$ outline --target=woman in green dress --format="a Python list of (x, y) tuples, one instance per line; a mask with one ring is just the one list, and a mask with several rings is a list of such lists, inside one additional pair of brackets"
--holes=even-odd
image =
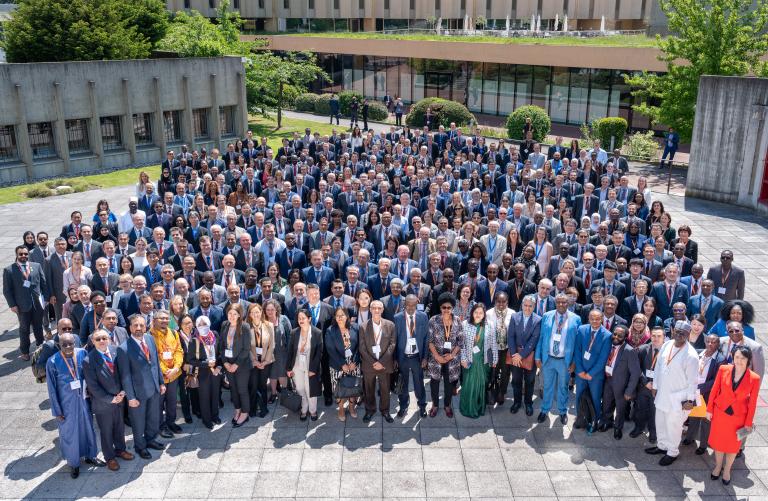
[(498, 361), (498, 347), (494, 329), (486, 329), (485, 307), (481, 302), (472, 307), (469, 317), (463, 324), (464, 334), (464, 345), (462, 351), (462, 363), (463, 371), (462, 390), (460, 394), (460, 411), (462, 415), (472, 418), (476, 418), (485, 414), (487, 385), (491, 368), (495, 368)]

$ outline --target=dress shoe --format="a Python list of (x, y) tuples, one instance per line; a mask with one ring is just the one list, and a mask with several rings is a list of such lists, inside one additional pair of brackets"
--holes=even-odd
[(645, 451), (648, 454), (655, 455), (662, 454), (666, 454), (666, 451), (663, 450), (655, 446), (654, 447), (646, 448)]
[(597, 432), (597, 425), (594, 423), (589, 423), (586, 427), (586, 433), (589, 435), (593, 434), (596, 430)]
[(452, 408), (450, 407), (446, 407), (445, 409), (446, 417), (451, 418), (453, 418), (454, 414)]
[(212, 418), (212, 423), (216, 425), (219, 425), (223, 423), (219, 417), (214, 417), (216, 418)]
[(698, 455), (702, 455), (706, 453), (707, 451), (707, 447), (705, 446), (703, 447), (699, 447), (695, 450), (695, 454)]
[(268, 404), (272, 404), (276, 401), (278, 397), (277, 394), (272, 394), (268, 399)]
[(426, 418), (428, 414), (427, 413), (426, 409), (424, 407), (420, 407), (419, 410), (419, 416), (422, 418)]
[(142, 458), (146, 460), (148, 460), (152, 458), (152, 456), (148, 450), (146, 449), (140, 449), (142, 450), (137, 450), (137, 454)]
[(250, 417), (246, 417), (242, 422), (235, 422), (235, 425), (234, 423), (233, 428), (238, 428), (242, 426), (249, 421)]
[(70, 475), (72, 479), (74, 479), (78, 478), (80, 470), (79, 471), (79, 467), (73, 467), (72, 469), (71, 467)]
[(212, 430), (213, 428), (213, 423), (209, 423), (204, 423), (204, 425), (207, 429)]
[(712, 473), (710, 475), (710, 479), (714, 481), (719, 479), (720, 477), (720, 473), (719, 473), (716, 475)]
[(266, 409), (262, 409), (259, 413), (258, 416), (259, 418), (263, 418), (267, 416), (269, 413), (270, 412)]
[(313, 421), (317, 421), (319, 417), (319, 416), (317, 413), (315, 414), (310, 415), (310, 420)]
[(387, 423), (392, 423), (394, 422), (394, 418), (387, 412), (383, 413), (382, 414), (382, 415), (384, 419)]
[(659, 461), (659, 465), (664, 466), (668, 466), (672, 464), (677, 458), (678, 457), (672, 457), (665, 454)]
[(159, 433), (161, 437), (171, 439), (169, 438), (174, 438), (174, 435), (170, 430), (166, 429), (161, 429), (160, 433)]
[(541, 411), (537, 417), (537, 422), (542, 423), (547, 419), (547, 414)]
[(399, 409), (396, 415), (399, 418), (403, 418), (406, 414), (406, 409)]
[(168, 427), (172, 432), (176, 434), (180, 434), (183, 433), (183, 429), (178, 425), (175, 423), (171, 423)]
[(95, 458), (86, 458), (84, 461), (86, 464), (97, 467), (102, 467), (106, 466), (106, 463), (102, 460), (98, 458), (94, 457)]
[(736, 458), (742, 458), (744, 456), (744, 452), (742, 448), (736, 455)]
[(573, 427), (575, 429), (582, 429), (586, 427), (583, 421), (581, 421), (577, 418), (578, 419), (574, 422)]
[(636, 438), (642, 434), (644, 432), (639, 428), (635, 427), (629, 434), (630, 437), (632, 438)]
[(358, 415), (356, 411), (356, 405), (351, 403), (350, 402), (347, 409), (350, 415), (353, 419), (355, 419), (359, 416)]
[(124, 460), (125, 460), (129, 461), (134, 459), (134, 455), (131, 453), (127, 451), (116, 451), (116, 456)]
[(438, 408), (434, 406), (432, 406), (429, 412), (429, 416), (433, 418), (437, 416), (438, 412)]
[(237, 418), (235, 417), (234, 416), (231, 420), (231, 424), (233, 424), (233, 425), (237, 422)]
[(693, 440), (688, 438), (686, 438), (682, 440), (681, 444), (685, 446), (691, 445), (693, 442)]
[(193, 422), (193, 420), (191, 416), (185, 416), (184, 419), (185, 423), (188, 424), (192, 424)]
[(366, 423), (370, 422), (373, 415), (366, 413), (363, 418), (363, 421)]
[(525, 407), (525, 412), (526, 416), (530, 416), (529, 417), (533, 415), (533, 406), (530, 404), (526, 404)]
[(306, 421), (308, 418), (308, 414), (300, 414), (299, 418), (301, 422), (302, 421)]
[(609, 426), (607, 422), (604, 422), (600, 424), (597, 429), (601, 432), (607, 432), (609, 428)]
[(325, 397), (324, 399), (324, 403), (326, 407), (333, 405), (333, 401), (332, 397)]
[(510, 409), (510, 413), (515, 414), (520, 410), (521, 406), (522, 405), (518, 403), (514, 403), (511, 407)]
[[(30, 356), (29, 354), (21, 354), (19, 358), (24, 361), (29, 361), (31, 357)], [(73, 478), (77, 478), (77, 475), (78, 474), (79, 474), (79, 470), (78, 473), (76, 475), (73, 476)]]
[(147, 448), (153, 449), (156, 450), (164, 450), (165, 448), (165, 444), (162, 444), (154, 440), (147, 442)]
[(560, 415), (560, 420), (562, 425), (566, 425), (568, 421), (567, 413), (566, 415), (565, 413)]
[(112, 471), (116, 471), (120, 468), (119, 464), (116, 459), (113, 458), (108, 461), (107, 460), (107, 465), (108, 469)]
[(614, 429), (614, 439), (619, 440), (621, 440), (623, 435), (622, 430), (620, 429)]

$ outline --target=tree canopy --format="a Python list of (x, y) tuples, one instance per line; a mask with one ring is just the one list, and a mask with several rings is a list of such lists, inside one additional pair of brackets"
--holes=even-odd
[(633, 108), (650, 117), (654, 123), (675, 127), (683, 141), (689, 141), (692, 135), (699, 80), (701, 75), (743, 75), (753, 72), (757, 73), (766, 70), (759, 60), (768, 50), (768, 2), (764, 0), (665, 0), (659, 0), (659, 5), (667, 16), (670, 36), (665, 38), (658, 37), (658, 43), (663, 55), (659, 58), (667, 63), (667, 73), (659, 75), (644, 73), (638, 76), (626, 78), (627, 82), (638, 89), (633, 93), (644, 99), (644, 103)]
[(229, 5), (229, 0), (222, 0), (217, 10), (217, 24), (212, 22), (197, 11), (176, 13), (165, 36), (157, 45), (157, 49), (172, 51), (183, 57), (211, 57), (227, 55), (247, 55), (250, 51), (249, 44), (240, 41), (240, 28), (242, 21), (238, 13), (228, 11)]
[(164, 36), (168, 25), (167, 14), (162, 0), (21, 0), (11, 19), (4, 26), (4, 46), (8, 62), (32, 62), (145, 58), (149, 56), (154, 44)]

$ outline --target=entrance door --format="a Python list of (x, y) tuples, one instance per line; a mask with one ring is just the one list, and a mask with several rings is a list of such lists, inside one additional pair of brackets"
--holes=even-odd
[(764, 161), (764, 170), (763, 177), (761, 185), (761, 189), (758, 201), (764, 204), (768, 204), (768, 151), (766, 154)]
[(453, 75), (448, 73), (425, 72), (425, 97), (436, 97), (451, 100), (451, 95)]

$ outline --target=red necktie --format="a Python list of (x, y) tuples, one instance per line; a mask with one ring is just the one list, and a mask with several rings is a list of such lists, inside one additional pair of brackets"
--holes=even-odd
[(587, 272), (585, 280), (585, 286), (588, 290), (589, 289), (591, 282), (591, 271), (587, 270)]
[(143, 352), (145, 356), (148, 361), (150, 360), (150, 354), (147, 346), (143, 339), (140, 344)]

